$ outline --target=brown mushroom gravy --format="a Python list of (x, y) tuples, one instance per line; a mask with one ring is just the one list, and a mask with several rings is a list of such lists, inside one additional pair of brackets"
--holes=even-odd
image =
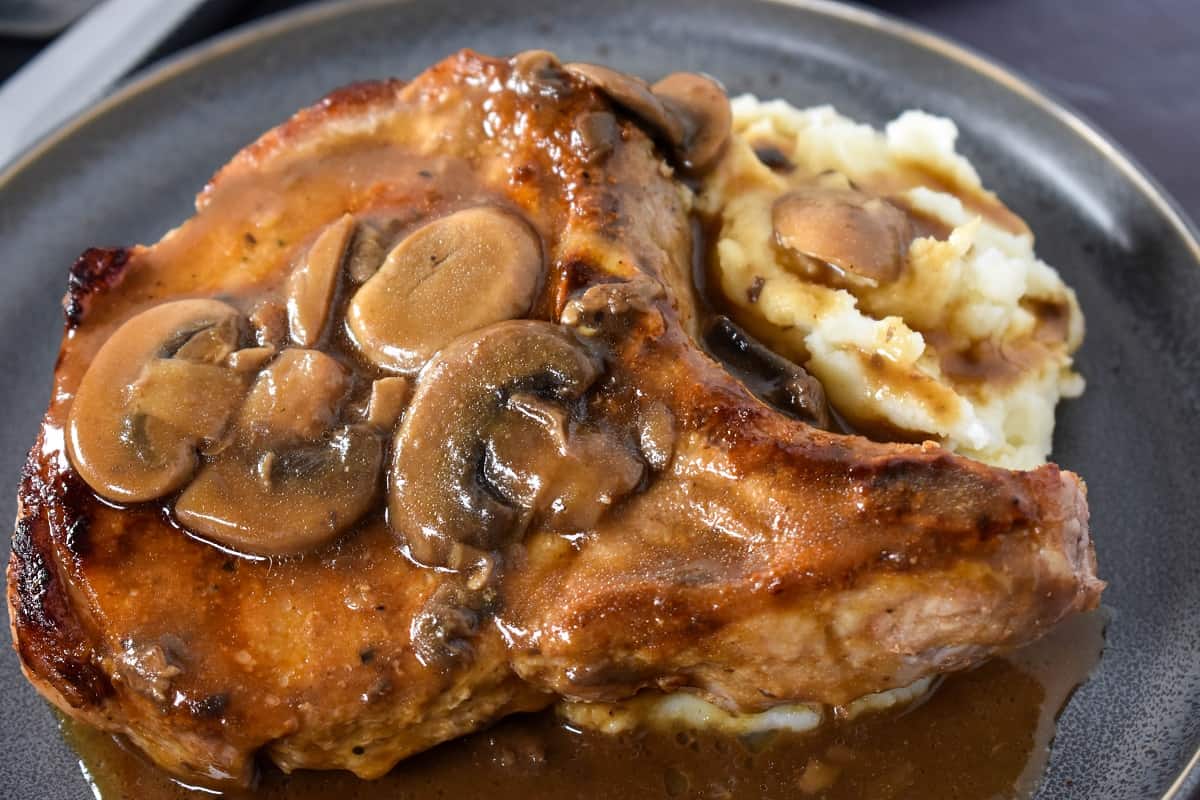
[[(780, 733), (737, 739), (688, 729), (632, 732), (615, 736), (570, 728), (551, 711), (512, 717), (489, 729), (446, 744), (405, 761), (379, 780), (366, 783), (344, 772), (297, 772), (289, 776), (265, 766), (254, 792), (228, 791), (229, 798), (290, 798), (294, 800), (362, 800), (490, 797), (496, 800), (547, 798), (728, 798), (857, 800), (983, 798), (1021, 798), (1031, 796), (1045, 765), (1058, 711), (1098, 661), (1103, 643), (1104, 612), (1095, 612), (1071, 619), (1036, 644), (968, 672), (947, 676), (935, 692), (913, 706), (863, 715), (849, 722), (832, 722), (808, 734)], [(100, 800), (189, 800), (210, 794), (182, 786), (125, 745), (94, 729), (64, 721), (64, 732), (79, 754), (82, 773)]]

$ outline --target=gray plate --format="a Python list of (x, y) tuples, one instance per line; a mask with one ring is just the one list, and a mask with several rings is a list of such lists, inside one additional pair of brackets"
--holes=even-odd
[[(460, 46), (498, 53), (545, 46), (568, 58), (601, 60), (651, 77), (682, 68), (718, 75), (732, 90), (782, 96), (799, 105), (834, 101), (841, 111), (879, 125), (905, 108), (920, 107), (958, 120), (962, 147), (991, 186), (1033, 225), (1041, 254), (1077, 288), (1090, 328), (1078, 365), (1090, 383), (1087, 394), (1061, 408), (1055, 457), (1087, 477), (1102, 575), (1111, 582), (1104, 601), (1115, 611), (1103, 662), (1063, 715), (1042, 798), (1184, 798), (1200, 786), (1195, 756), (1200, 737), (1200, 510), (1194, 501), (1200, 434), (1200, 245), (1162, 192), (1105, 139), (1010, 74), (939, 39), (871, 13), (821, 3), (737, 5), (699, 0), (632, 0), (564, 5), (552, 0), (508, 3), (439, 1), (309, 9), (223, 38), (150, 73), (77, 121), (0, 178), (0, 360), (6, 371), (0, 392), (6, 423), (0, 435), (0, 485), (15, 489), (21, 462), (45, 405), (61, 329), (59, 305), (69, 263), (87, 246), (152, 242), (191, 213), (192, 195), (241, 145), (333, 87), (364, 78), (411, 75)], [(51, 712), (24, 682), (7, 647), (0, 658), (0, 794), (12, 798), (84, 798), (89, 794), (72, 754), (59, 739)], [(6, 489), (4, 519), (15, 512)]]

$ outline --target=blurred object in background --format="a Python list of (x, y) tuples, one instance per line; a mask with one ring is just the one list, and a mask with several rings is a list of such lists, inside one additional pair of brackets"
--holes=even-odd
[(108, 0), (92, 9), (0, 85), (0, 107), (6, 110), (0, 126), (0, 166), (10, 161), (34, 143), (104, 95), (114, 85), (138, 67), (219, 29), (228, 15), (233, 0)]
[(92, 7), (97, 4), (98, 0), (0, 0), (0, 36), (47, 38), (61, 31)]

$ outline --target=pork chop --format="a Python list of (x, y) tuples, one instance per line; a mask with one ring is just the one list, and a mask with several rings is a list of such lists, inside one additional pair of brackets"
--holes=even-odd
[(286, 770), (344, 768), (371, 779), (419, 750), (557, 700), (618, 700), (645, 688), (693, 691), (730, 709), (757, 710), (788, 702), (838, 703), (980, 661), (1035, 639), (1068, 614), (1094, 607), (1100, 595), (1082, 481), (1052, 464), (1026, 473), (990, 468), (931, 445), (884, 444), (815, 428), (763, 402), (698, 344), (688, 194), (671, 165), (700, 169), (713, 147), (674, 84), (651, 89), (590, 67), (564, 68), (544, 52), (500, 60), (462, 51), (413, 80), (352, 85), (297, 115), (238, 154), (199, 195), (196, 215), (153, 246), (87, 251), (73, 268), (51, 404), (24, 471), (8, 584), (15, 645), (30, 681), (67, 715), (126, 736), (164, 768), (197, 781), (250, 783), (260, 751)]

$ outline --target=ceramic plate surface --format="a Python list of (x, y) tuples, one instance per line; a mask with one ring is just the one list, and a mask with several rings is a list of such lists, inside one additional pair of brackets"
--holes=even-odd
[[(1076, 288), (1090, 328), (1077, 364), (1090, 383), (1086, 395), (1061, 407), (1053, 458), (1087, 478), (1095, 538), (1112, 616), (1104, 658), (1091, 681), (1078, 691), (1062, 717), (1041, 798), (1185, 798), (1200, 785), (1195, 756), (1200, 740), (1200, 449), (1200, 245), (1168, 199), (1109, 142), (1010, 74), (930, 35), (859, 10), (830, 5), (650, 0), (587, 3), (434, 1), (309, 8), (239, 31), (183, 55), (138, 80), (77, 120), (0, 178), (0, 409), (0, 484), (4, 519), (13, 519), (19, 470), (47, 400), (62, 324), (59, 306), (70, 264), (86, 246), (152, 242), (190, 215), (195, 192), (239, 147), (336, 86), (361, 79), (411, 75), (462, 46), (497, 54), (535, 47), (555, 50), (566, 59), (598, 60), (652, 78), (674, 70), (700, 70), (721, 77), (732, 93), (750, 91), (804, 105), (831, 102), (846, 114), (878, 125), (913, 106), (956, 119), (961, 146), (989, 185), (1029, 222), (1038, 237), (1038, 252)], [(53, 714), (21, 677), (14, 652), (3, 647), (0, 669), (0, 795), (13, 799), (74, 800), (90, 796), (75, 757), (60, 739)]]

